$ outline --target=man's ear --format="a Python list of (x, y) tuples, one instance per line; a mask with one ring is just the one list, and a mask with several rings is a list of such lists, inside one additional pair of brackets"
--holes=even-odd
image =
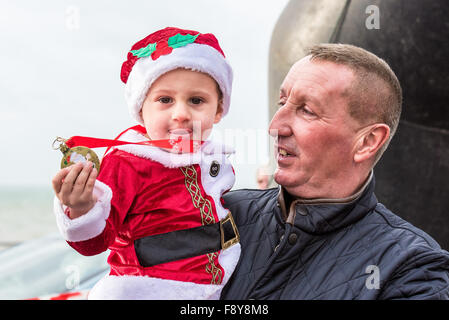
[(356, 149), (354, 155), (354, 160), (356, 163), (360, 163), (370, 158), (374, 159), (376, 155), (379, 150), (387, 141), (389, 137), (390, 133), (390, 129), (388, 125), (382, 123), (378, 123), (370, 126), (366, 128), (363, 128), (357, 142)]

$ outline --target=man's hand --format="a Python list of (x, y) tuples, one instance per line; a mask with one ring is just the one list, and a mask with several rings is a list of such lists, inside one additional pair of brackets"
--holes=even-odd
[(77, 163), (59, 171), (52, 180), (52, 183), (55, 194), (62, 203), (70, 208), (70, 218), (73, 219), (86, 214), (95, 204), (97, 199), (93, 194), (93, 189), (97, 175), (97, 171), (91, 162), (84, 163)]

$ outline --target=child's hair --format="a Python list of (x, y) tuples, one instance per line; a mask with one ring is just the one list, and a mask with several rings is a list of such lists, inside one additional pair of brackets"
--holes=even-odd
[(233, 72), (215, 36), (209, 33), (203, 34), (196, 31), (169, 27), (155, 32), (151, 34), (134, 44), (127, 55), (127, 60), (122, 64), (121, 73), (121, 78), (125, 85), (125, 97), (132, 117), (139, 123), (144, 124), (140, 114), (141, 107), (147, 92), (154, 81), (163, 74), (178, 68), (183, 68), (205, 73), (210, 76), (216, 81), (219, 100), (218, 106), (222, 112), (222, 116), (226, 115), (229, 109), (232, 88)]

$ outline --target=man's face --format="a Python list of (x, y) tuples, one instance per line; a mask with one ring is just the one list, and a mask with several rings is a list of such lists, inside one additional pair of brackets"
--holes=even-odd
[(267, 189), (269, 185), (269, 177), (268, 175), (260, 174), (257, 177), (257, 187), (260, 189)]
[(354, 78), (353, 72), (347, 67), (330, 62), (318, 61), (310, 61), (310, 57), (305, 57), (292, 67), (281, 86), (279, 103), (280, 107), (272, 119), (269, 130), (272, 137), (277, 135), (275, 150), (278, 166), (273, 177), (277, 183), (285, 187), (288, 192), (293, 195), (306, 198), (320, 198), (333, 197), (338, 190), (338, 182), (348, 178), (351, 173), (350, 168), (354, 165), (353, 158), (356, 139), (356, 133), (360, 126), (349, 114), (347, 109), (348, 101), (344, 94)]

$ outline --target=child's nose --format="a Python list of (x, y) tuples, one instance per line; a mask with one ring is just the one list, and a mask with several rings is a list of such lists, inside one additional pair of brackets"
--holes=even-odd
[(190, 114), (189, 107), (184, 103), (181, 102), (177, 103), (173, 106), (172, 119), (177, 121), (182, 122), (190, 120)]

